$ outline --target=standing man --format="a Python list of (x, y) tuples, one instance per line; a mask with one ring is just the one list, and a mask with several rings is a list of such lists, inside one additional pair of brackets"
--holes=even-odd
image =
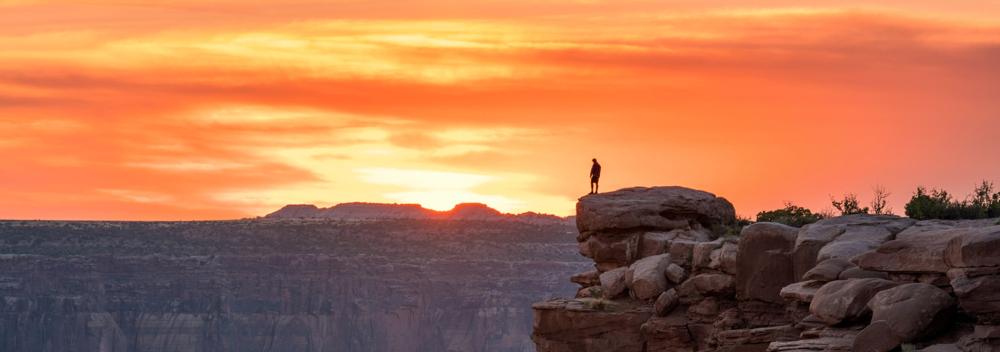
[(593, 161), (592, 167), (590, 173), (591, 186), (591, 190), (590, 194), (594, 194), (598, 193), (599, 184), (599, 180), (601, 172), (601, 166), (595, 158), (591, 160)]

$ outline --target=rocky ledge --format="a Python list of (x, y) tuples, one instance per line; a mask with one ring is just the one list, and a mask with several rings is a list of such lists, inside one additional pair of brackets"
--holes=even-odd
[(632, 188), (581, 198), (577, 206), (578, 241), (581, 254), (593, 260), (595, 270), (571, 276), (571, 281), (581, 286), (574, 299), (553, 299), (534, 304), (533, 340), (539, 352), (616, 351), (891, 351), (896, 349), (930, 351), (1000, 351), (1000, 227), (996, 219), (968, 221), (920, 221), (894, 216), (853, 215), (827, 219), (799, 228), (773, 223), (757, 223), (744, 227), (736, 237), (725, 235), (736, 219), (731, 203), (710, 193), (679, 187)]

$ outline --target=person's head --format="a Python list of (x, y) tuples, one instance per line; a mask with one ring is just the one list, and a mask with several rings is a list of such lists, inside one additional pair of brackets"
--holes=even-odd
[(597, 159), (595, 158), (593, 159), (592, 160), (593, 163), (597, 163)]

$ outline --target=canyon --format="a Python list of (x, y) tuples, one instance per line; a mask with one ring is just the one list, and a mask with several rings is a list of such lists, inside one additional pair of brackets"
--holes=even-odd
[(162, 222), (1, 221), (0, 233), (0, 350), (13, 352), (102, 351), (531, 351), (531, 302), (573, 293), (574, 289), (566, 277), (587, 267), (575, 247), (576, 230), (562, 219), (554, 221), (472, 220), (391, 218), (376, 220), (276, 217), (228, 221)]

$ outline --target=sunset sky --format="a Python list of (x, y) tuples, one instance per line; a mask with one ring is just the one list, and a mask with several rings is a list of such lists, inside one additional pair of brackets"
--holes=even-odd
[(725, 196), (747, 217), (790, 201), (818, 210), (829, 208), (829, 197), (854, 191), (866, 203), (875, 184), (889, 188), (897, 215), (917, 184), (945, 188), (964, 197), (982, 179), (1000, 182), (1000, 1), (812, 1), (448, 0), (404, 1), (36, 1), (0, 1), (0, 219), (124, 219), (135, 220), (222, 219), (263, 215), (288, 203), (312, 203), (323, 206), (350, 201), (419, 203), (442, 210), (460, 202), (482, 202), (507, 212), (538, 211), (570, 216), (577, 198), (587, 192), (591, 157), (603, 163), (602, 191), (637, 185), (685, 185)]

